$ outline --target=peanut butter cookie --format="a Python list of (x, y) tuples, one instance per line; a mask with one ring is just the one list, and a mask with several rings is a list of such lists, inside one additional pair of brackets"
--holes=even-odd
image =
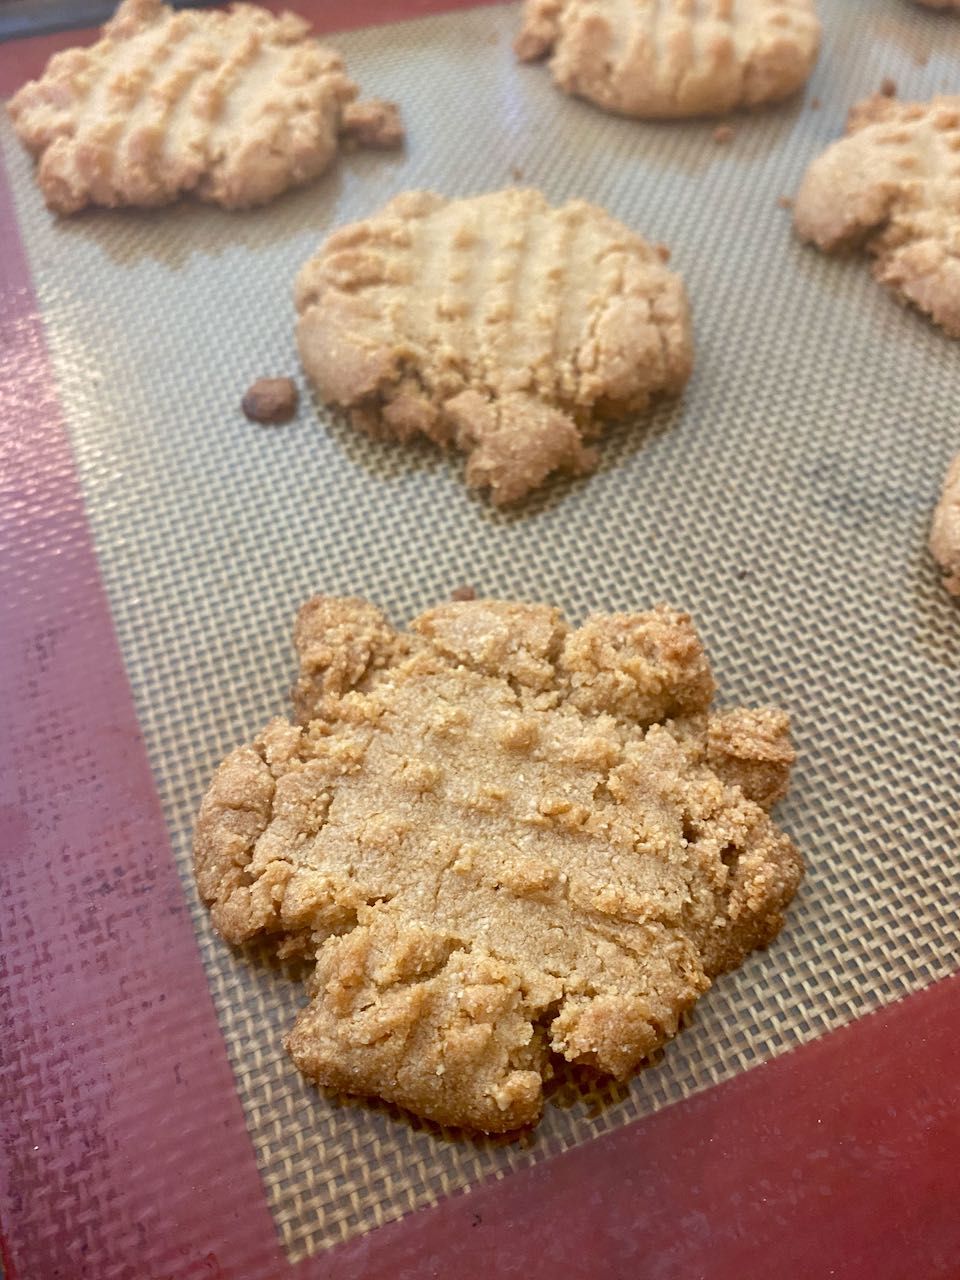
[(874, 276), (932, 318), (952, 337), (960, 337), (960, 96), (939, 96), (926, 103), (902, 102), (881, 93), (859, 103), (850, 111), (846, 135), (810, 165), (794, 204), (794, 220), (799, 235), (827, 252), (863, 246), (875, 257)]
[(769, 709), (710, 715), (714, 679), (688, 616), (663, 606), (642, 614), (597, 614), (574, 630), (549, 606), (477, 600), (439, 605), (398, 634), (378, 610), (360, 600), (316, 598), (301, 610), (295, 636), (301, 667), (294, 697), (299, 723), (278, 719), (222, 763), (201, 805), (194, 842), (198, 885), (221, 935), (235, 944), (260, 935), (316, 961), (307, 1005), (286, 1041), (295, 1063), (308, 1078), (348, 1093), (380, 1096), (441, 1123), (497, 1132), (536, 1122), (551, 1053), (624, 1079), (678, 1030), (680, 1017), (719, 974), (774, 937), (803, 872), (800, 857), (763, 808), (784, 792), (792, 758), (785, 717)]
[(354, 426), (401, 442), (419, 434), (467, 452), (466, 483), (488, 488), (495, 503), (517, 501), (557, 471), (582, 473), (596, 466), (597, 454), (585, 443), (599, 435), (602, 420), (643, 411), (656, 394), (680, 392), (692, 368), (692, 340), (687, 300), (680, 276), (667, 269), (658, 251), (601, 209), (578, 200), (554, 210), (536, 190), (512, 189), (453, 202), (428, 192), (406, 193), (390, 201), (378, 215), (336, 231), (299, 273), (296, 290), (298, 344), (306, 372), (325, 401), (348, 410)]
[(550, 69), (555, 83), (566, 92), (587, 98), (611, 112), (646, 118), (672, 118), (715, 114), (783, 99), (796, 91), (807, 81), (819, 51), (820, 26), (811, 0), (526, 0), (516, 51), (521, 60), (530, 61), (551, 54)]
[(260, 204), (319, 175), (333, 159), (342, 127), (362, 142), (397, 142), (400, 128), (389, 104), (375, 103), (369, 112), (351, 104), (357, 91), (337, 53), (312, 39), (308, 23), (288, 12), (278, 17), (255, 5), (235, 4), (229, 12), (170, 9), (159, 0), (124, 0), (95, 45), (56, 53), (39, 80), (29, 82), (9, 101), (8, 110), (17, 133), (38, 160), (37, 179), (49, 207), (66, 215), (87, 206), (160, 206), (188, 193), (230, 209)]

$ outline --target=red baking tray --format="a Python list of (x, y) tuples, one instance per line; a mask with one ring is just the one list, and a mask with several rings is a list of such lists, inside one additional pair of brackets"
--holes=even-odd
[[(293, 1263), (274, 1222), (168, 835), (117, 635), (47, 346), (46, 331), (6, 173), (0, 168), (0, 591), (3, 721), (0, 823), (3, 1047), (0, 1081), (2, 1250), (7, 1280), (275, 1280), (287, 1276), (420, 1280), (427, 1277), (547, 1276), (731, 1280), (766, 1275), (877, 1280), (960, 1276), (960, 981), (950, 976), (724, 1082), (527, 1168), (483, 1181)], [(457, 8), (450, 0), (299, 0), (319, 31), (339, 31)], [(9, 94), (57, 49), (93, 37), (71, 33), (0, 46), (0, 94)], [(955, 797), (943, 799), (953, 825), (952, 856), (956, 857)]]

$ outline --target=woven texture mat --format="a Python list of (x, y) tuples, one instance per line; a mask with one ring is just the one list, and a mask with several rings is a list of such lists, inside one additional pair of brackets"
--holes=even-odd
[[(777, 197), (794, 191), (809, 159), (840, 132), (847, 105), (892, 76), (907, 97), (960, 84), (960, 28), (900, 3), (823, 2), (825, 48), (805, 102), (736, 121), (733, 142), (717, 146), (709, 123), (646, 125), (612, 118), (555, 92), (543, 68), (517, 68), (510, 52), (516, 9), (488, 8), (356, 33), (337, 41), (363, 88), (401, 101), (410, 133), (407, 154), (347, 156), (324, 180), (259, 212), (232, 215), (188, 205), (156, 213), (99, 213), (57, 223), (42, 209), (26, 160), (4, 123), (3, 144), (115, 621), (276, 1228), (294, 1260), (488, 1177), (545, 1158), (738, 1072), (937, 979), (954, 969), (960, 872), (954, 827), (960, 613), (941, 590), (924, 546), (930, 511), (949, 455), (960, 446), (960, 348), (876, 286), (863, 262), (830, 260), (796, 243)], [(217, 760), (283, 707), (293, 670), (289, 631), (296, 606), (314, 591), (363, 594), (403, 621), (466, 582), (485, 594), (556, 602), (576, 621), (591, 609), (640, 608), (662, 598), (692, 610), (727, 701), (774, 701), (793, 712), (800, 765), (781, 819), (808, 858), (809, 876), (779, 942), (715, 985), (678, 1041), (628, 1088), (597, 1088), (574, 1074), (562, 1076), (529, 1143), (446, 1138), (384, 1106), (337, 1105), (302, 1082), (279, 1044), (302, 996), (286, 973), (257, 954), (236, 955), (213, 936), (190, 875), (191, 817)], [(683, 402), (610, 434), (598, 475), (555, 484), (516, 513), (497, 513), (462, 487), (456, 458), (359, 439), (304, 399), (296, 423), (259, 429), (238, 413), (239, 396), (255, 377), (296, 372), (291, 292), (294, 273), (329, 228), (372, 211), (397, 190), (423, 186), (458, 195), (504, 186), (520, 176), (556, 201), (583, 195), (671, 249), (694, 302), (698, 365)]]

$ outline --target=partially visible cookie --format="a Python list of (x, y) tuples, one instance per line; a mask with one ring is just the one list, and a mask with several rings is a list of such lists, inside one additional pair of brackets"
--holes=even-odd
[(587, 444), (600, 434), (602, 420), (643, 411), (656, 394), (680, 392), (692, 368), (692, 337), (687, 300), (680, 276), (667, 269), (658, 250), (601, 209), (578, 200), (554, 209), (534, 190), (510, 189), (469, 199), (451, 200), (422, 191), (397, 196), (373, 217), (334, 232), (301, 271), (296, 286), (297, 337), (304, 368), (323, 400), (348, 410), (354, 426), (402, 442), (418, 434), (467, 452), (466, 483), (488, 488), (496, 504), (518, 500), (556, 471), (582, 473), (595, 467), (598, 455)]
[(295, 696), (300, 724), (278, 719), (222, 763), (201, 805), (195, 840), (196, 880), (220, 933), (233, 943), (259, 935), (316, 962), (306, 1006), (286, 1042), (299, 1069), (313, 1081), (350, 1093), (383, 1097), (439, 1122), (498, 1133), (537, 1121), (551, 1053), (624, 1079), (678, 1030), (680, 1018), (717, 975), (775, 936), (803, 872), (799, 855), (765, 810), (786, 788), (791, 758), (785, 717), (769, 709), (710, 714), (714, 679), (688, 615), (663, 606), (642, 614), (598, 614), (574, 629), (550, 606), (486, 600), (442, 604), (415, 619), (408, 633), (397, 633), (378, 610), (361, 600), (318, 598), (302, 609), (295, 632), (302, 668)]
[(514, 48), (524, 62), (551, 55), (550, 70), (559, 88), (591, 100), (611, 112), (646, 118), (669, 118), (716, 114), (784, 99), (804, 85), (818, 56), (820, 29), (813, 0), (668, 0), (525, 0), (521, 29)]
[(946, 475), (940, 499), (934, 513), (929, 540), (930, 550), (944, 572), (944, 585), (951, 594), (960, 595), (960, 453), (951, 462)]
[(228, 11), (173, 10), (157, 0), (124, 0), (95, 45), (56, 53), (39, 79), (28, 83), (9, 101), (8, 110), (18, 135), (38, 160), (37, 179), (49, 207), (67, 215), (91, 204), (151, 206), (169, 203), (187, 192), (231, 209), (264, 203), (288, 188), (311, 180), (326, 168), (336, 153), (344, 109), (352, 110), (353, 134), (361, 143), (372, 130), (381, 146), (387, 134), (396, 142), (397, 122), (379, 102), (365, 115), (361, 106), (349, 107), (357, 92), (337, 52), (314, 41), (307, 23), (290, 12), (277, 17), (257, 6), (237, 3)]
[(952, 337), (960, 337), (960, 96), (939, 96), (926, 103), (908, 103), (878, 94), (855, 105), (848, 118), (847, 135), (810, 164), (794, 204), (794, 221), (800, 236), (827, 251), (864, 247), (875, 257), (874, 275), (928, 315)]

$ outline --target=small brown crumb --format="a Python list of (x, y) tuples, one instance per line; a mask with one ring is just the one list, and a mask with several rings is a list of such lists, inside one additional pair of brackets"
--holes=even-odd
[(667, 263), (671, 257), (671, 249), (665, 244), (661, 242), (656, 244), (654, 247), (655, 251), (662, 262)]
[(297, 388), (293, 380), (285, 377), (279, 378), (262, 378), (253, 383), (242, 398), (242, 409), (247, 418), (255, 422), (276, 424), (289, 421), (296, 412), (299, 396)]
[(731, 142), (734, 136), (734, 129), (729, 124), (723, 124), (718, 126), (713, 130), (712, 137), (714, 142), (719, 145), (725, 145)]
[(935, 510), (929, 538), (930, 551), (941, 567), (944, 574), (944, 586), (952, 595), (960, 595), (960, 455), (956, 455), (948, 468), (939, 502)]
[(881, 83), (880, 90), (880, 94), (885, 97), (892, 98), (896, 96), (897, 90), (896, 82), (891, 77), (885, 77)]
[(914, 64), (919, 67), (924, 67), (928, 64), (929, 58), (929, 52), (919, 52), (914, 57)]
[(383, 149), (389, 149), (401, 146), (405, 138), (405, 133), (397, 105), (392, 102), (375, 98), (350, 103), (344, 108), (341, 127), (341, 132), (359, 146)]
[(810, 108), (814, 110), (819, 110), (821, 106), (821, 99), (815, 95), (810, 101)]
[(785, 195), (780, 195), (777, 202), (780, 208), (787, 210), (793, 209), (794, 202), (792, 198)]
[(518, 165), (515, 164), (510, 166), (510, 170), (511, 178), (515, 181), (521, 181), (524, 177), (524, 170)]
[(451, 591), (451, 600), (461, 602), (472, 601), (476, 599), (476, 593), (475, 588), (469, 585), (462, 585)]

